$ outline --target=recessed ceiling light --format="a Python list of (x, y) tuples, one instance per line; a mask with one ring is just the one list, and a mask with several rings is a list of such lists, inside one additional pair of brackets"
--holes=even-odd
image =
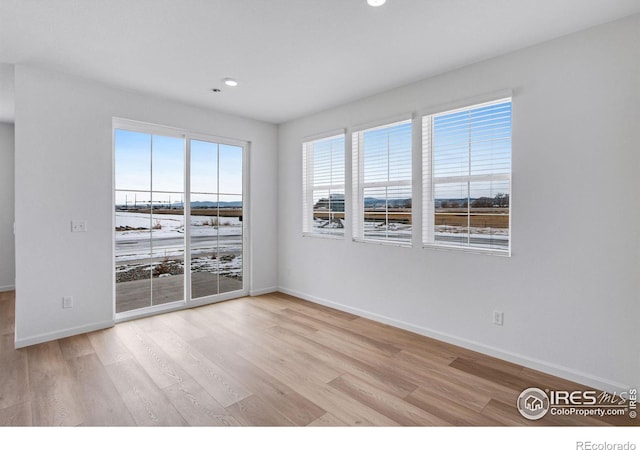
[(238, 86), (238, 82), (235, 79), (231, 78), (224, 78), (223, 81), (225, 85), (232, 87)]
[(371, 6), (375, 7), (382, 6), (384, 3), (385, 5), (386, 0), (367, 0), (367, 3)]

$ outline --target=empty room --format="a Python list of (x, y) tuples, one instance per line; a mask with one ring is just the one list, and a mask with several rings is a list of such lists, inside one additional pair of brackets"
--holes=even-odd
[(638, 127), (640, 123), (640, 2), (636, 0), (471, 1), (411, 0), (22, 1), (0, 0), (0, 423), (5, 429), (28, 426), (161, 427), (420, 427), (425, 429), (556, 428), (614, 430), (623, 445), (638, 425), (636, 399), (640, 378), (640, 235)]

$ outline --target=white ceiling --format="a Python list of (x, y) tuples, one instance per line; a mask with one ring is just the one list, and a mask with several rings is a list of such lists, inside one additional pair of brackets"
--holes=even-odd
[[(371, 8), (362, 0), (0, 0), (0, 64), (0, 115), (0, 120), (13, 120), (11, 64), (24, 64), (56, 70), (179, 101), (275, 123), (279, 123), (592, 26), (640, 12), (640, 0), (389, 0), (383, 7)], [(241, 81), (238, 88), (225, 88), (220, 80), (228, 75)], [(216, 95), (210, 91), (215, 86), (224, 90)]]

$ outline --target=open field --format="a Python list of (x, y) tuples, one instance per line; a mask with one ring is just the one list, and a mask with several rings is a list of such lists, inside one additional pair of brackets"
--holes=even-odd
[[(242, 208), (191, 208), (191, 216), (209, 216), (232, 217), (243, 217), (243, 212)], [(124, 212), (146, 214), (154, 213), (152, 214), (175, 215), (184, 215), (184, 209), (158, 208), (153, 208), (153, 210), (146, 208), (147, 209), (123, 210), (118, 212)]]
[[(141, 307), (183, 300), (185, 261), (185, 216), (177, 209), (154, 210), (152, 215), (141, 210), (129, 211), (116, 211), (115, 256), (116, 286), (116, 310), (122, 312)], [(192, 299), (229, 291), (242, 289), (243, 263), (243, 227), (240, 217), (226, 216), (224, 220), (218, 220), (217, 215), (204, 214), (190, 217), (190, 239)], [(216, 212), (215, 208), (201, 211)]]
[(470, 214), (468, 220), (466, 208), (457, 208), (453, 209), (450, 208), (446, 209), (435, 209), (435, 225), (458, 226), (467, 226), (469, 219), (471, 227), (480, 228), (500, 228), (505, 229), (509, 228), (509, 208), (471, 208)]
[[(492, 228), (505, 229), (509, 228), (509, 208), (471, 208), (471, 212), (469, 218), (471, 227), (478, 228)], [(467, 208), (439, 208), (435, 210), (435, 226), (449, 226), (464, 227), (468, 226)], [(366, 209), (364, 213), (364, 218), (365, 222), (385, 222), (388, 216), (389, 222), (407, 224), (411, 224), (411, 210), (401, 209), (391, 209), (387, 212), (378, 210)], [(314, 219), (328, 220), (331, 216), (335, 219), (344, 219), (345, 212), (313, 211)]]

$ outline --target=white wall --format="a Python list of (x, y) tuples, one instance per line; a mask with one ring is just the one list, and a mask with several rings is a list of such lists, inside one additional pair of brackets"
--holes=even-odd
[(14, 218), (14, 128), (13, 124), (0, 122), (0, 291), (13, 290), (15, 282), (15, 261), (13, 226)]
[[(16, 106), (15, 136), (16, 152), (15, 214), (16, 226), (16, 346), (22, 346), (108, 326), (113, 323), (112, 244), (112, 116), (186, 129), (196, 132), (251, 141), (250, 158), (251, 292), (273, 289), (277, 286), (276, 244), (277, 160), (277, 126), (187, 106), (116, 89), (82, 79), (23, 66), (16, 66), (15, 75)], [(70, 227), (71, 219), (88, 221), (88, 232), (71, 234)], [(62, 296), (74, 296), (74, 308), (62, 309)]]
[[(279, 284), (283, 291), (390, 323), (597, 387), (611, 390), (640, 385), (640, 344), (638, 322), (640, 310), (640, 207), (640, 161), (637, 140), (640, 117), (640, 16), (634, 16), (419, 82), (281, 125), (279, 140)], [(419, 248), (407, 248), (302, 237), (301, 198), (301, 142), (304, 137), (450, 103), (505, 89), (513, 90), (513, 163), (512, 258)], [(491, 325), (492, 310), (505, 311), (504, 327)]]

